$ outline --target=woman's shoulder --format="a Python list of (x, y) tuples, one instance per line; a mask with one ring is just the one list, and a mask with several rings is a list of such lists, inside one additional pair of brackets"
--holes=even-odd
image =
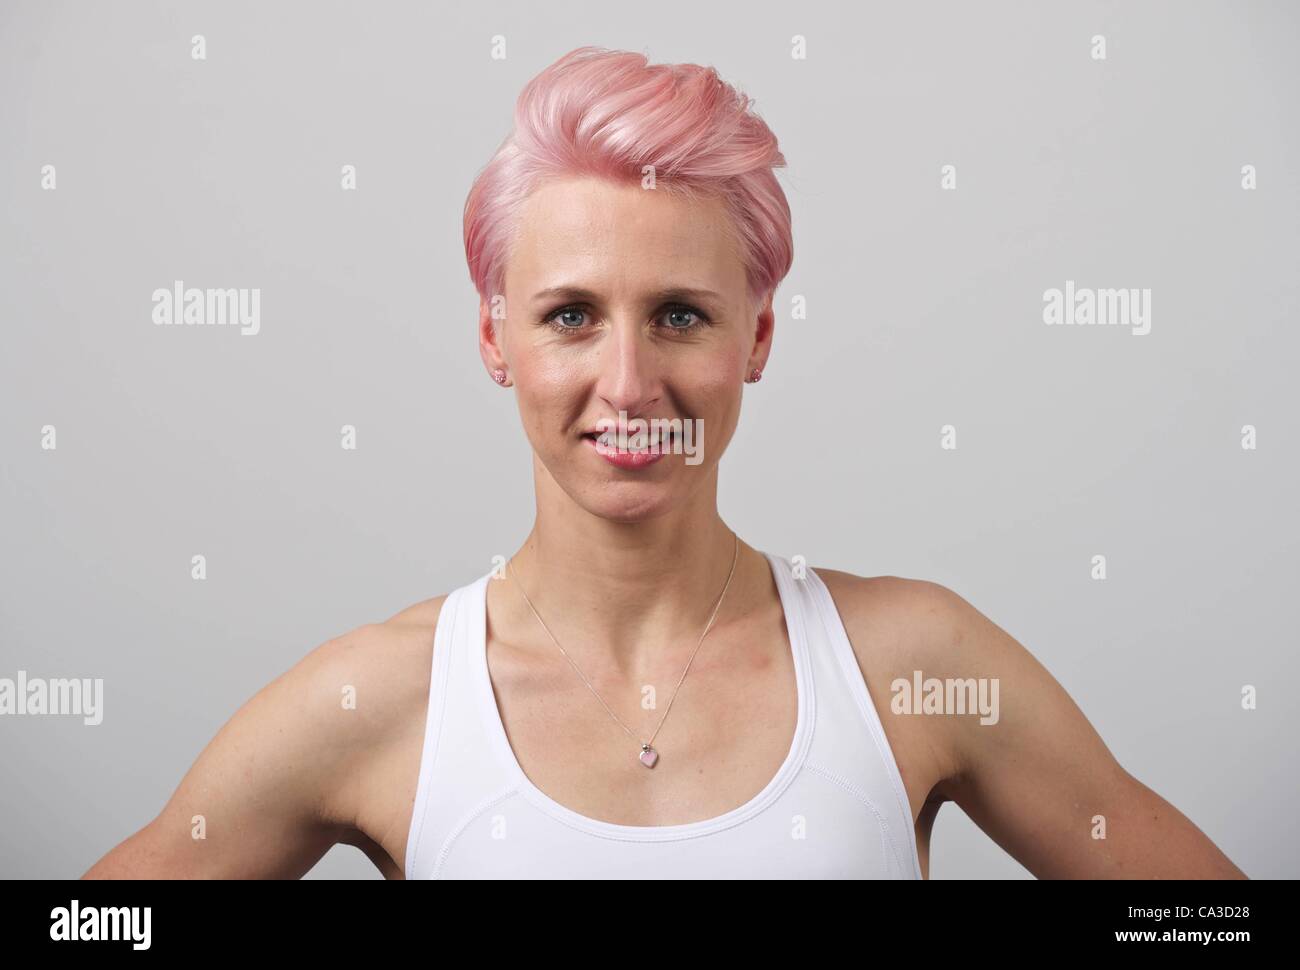
[[(316, 678), (327, 683), (345, 683), (356, 686), (359, 696), (364, 686), (369, 696), (381, 700), (394, 721), (403, 721), (410, 702), (418, 706), (426, 701), (429, 687), (436, 630), (444, 605), (458, 590), (452, 590), (405, 606), (385, 619), (361, 624), (320, 644), (303, 660), (303, 665), (314, 668)], [(373, 714), (381, 727), (384, 716), (378, 710)]]
[(1054, 689), (1048, 673), (1026, 647), (957, 592), (937, 582), (894, 576), (864, 577), (841, 571), (816, 569), (831, 594), (862, 669), (886, 685), (920, 674), (943, 681), (990, 677), (990, 670), (997, 673), (996, 679), (1045, 693)]
[(403, 608), (384, 621), (369, 625), (378, 629), (368, 631), (375, 634), (396, 637), (428, 634), (432, 637), (442, 607), (450, 593), (443, 593), (418, 602)]
[(413, 603), (385, 619), (361, 624), (323, 642), (307, 653), (284, 678), (293, 698), (310, 698), (314, 715), (301, 725), (318, 749), (335, 751), (330, 757), (332, 778), (322, 799), (331, 818), (346, 825), (362, 824), (378, 810), (366, 793), (371, 787), (391, 791), (390, 764), (421, 733), (428, 702), (435, 633), (439, 615), (449, 593)]
[(824, 567), (810, 567), (827, 587), (841, 613), (848, 612), (854, 616), (879, 622), (920, 619), (939, 616), (956, 606), (961, 597), (946, 586), (929, 580), (891, 575), (866, 576)]
[(319, 698), (337, 711), (357, 713), (358, 718), (329, 718), (355, 740), (376, 741), (392, 730), (405, 730), (412, 707), (426, 703), (436, 627), (447, 593), (413, 603), (383, 620), (364, 623), (319, 643), (305, 654), (285, 676), (307, 695)]
[(427, 690), (427, 677), (424, 684), (412, 684), (414, 673), (428, 674), (439, 615), (450, 593), (444, 593), (406, 606), (386, 619), (363, 624), (329, 641), (318, 648), (327, 655), (325, 662), (339, 672), (354, 671), (374, 688), (381, 690), (387, 700), (396, 700), (393, 694), (408, 686)]
[(888, 659), (891, 666), (908, 666), (913, 669), (924, 663), (947, 665), (955, 649), (969, 639), (970, 632), (989, 622), (967, 600), (947, 586), (930, 580), (893, 575), (863, 576), (835, 569), (812, 567), (827, 587), (855, 650), (862, 661)]

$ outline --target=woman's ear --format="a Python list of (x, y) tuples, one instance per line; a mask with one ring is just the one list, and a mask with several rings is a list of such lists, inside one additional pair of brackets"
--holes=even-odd
[(775, 322), (773, 306), (774, 291), (769, 291), (763, 300), (756, 318), (755, 337), (746, 368), (746, 375), (752, 374), (754, 370), (762, 371), (765, 367), (771, 351)]
[(478, 329), (480, 354), (490, 374), (494, 375), (498, 372), (508, 372), (507, 364), (500, 341), (503, 319), (494, 319), (494, 307), (503, 305), (504, 297), (490, 302), (484, 298), (480, 298)]

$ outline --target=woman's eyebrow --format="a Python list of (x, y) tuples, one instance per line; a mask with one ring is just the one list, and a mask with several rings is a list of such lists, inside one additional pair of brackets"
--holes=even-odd
[[(711, 300), (722, 302), (723, 298), (716, 292), (705, 288), (673, 286), (646, 296), (645, 303), (660, 303), (675, 300)], [(577, 300), (597, 302), (601, 299), (597, 293), (582, 287), (572, 286), (556, 286), (544, 289), (534, 294), (532, 298), (534, 302), (552, 299)]]

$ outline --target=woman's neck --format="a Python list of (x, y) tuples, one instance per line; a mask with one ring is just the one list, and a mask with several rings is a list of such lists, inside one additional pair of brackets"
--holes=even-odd
[[(539, 514), (532, 531), (510, 562), (504, 586), (519, 585), (561, 646), (582, 666), (583, 658), (628, 673), (645, 669), (648, 661), (666, 654), (688, 656), (701, 637), (725, 586), (728, 590), (712, 626), (714, 631), (754, 594), (757, 552), (739, 540), (711, 506), (707, 515), (691, 515), (686, 511), (636, 523), (618, 523), (582, 512), (557, 519)], [(506, 609), (501, 618), (528, 641), (553, 646), (518, 589), (501, 589), (497, 601)]]

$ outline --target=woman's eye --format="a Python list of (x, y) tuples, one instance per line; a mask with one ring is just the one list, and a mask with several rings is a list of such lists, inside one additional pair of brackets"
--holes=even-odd
[[(685, 306), (670, 308), (661, 312), (658, 317), (664, 329), (677, 332), (689, 332), (709, 324), (709, 319), (697, 311)], [(580, 307), (566, 307), (555, 311), (546, 318), (546, 323), (557, 332), (575, 332), (583, 328), (586, 322), (587, 314), (586, 310)]]
[[(576, 329), (581, 326), (583, 311), (576, 308), (567, 308), (559, 311), (551, 318), (560, 322), (562, 329)], [(574, 317), (579, 317), (575, 322)]]

